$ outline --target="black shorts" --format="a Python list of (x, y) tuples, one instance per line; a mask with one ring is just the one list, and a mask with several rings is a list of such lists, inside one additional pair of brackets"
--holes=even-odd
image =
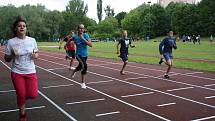
[(68, 56), (74, 58), (75, 58), (76, 54), (75, 55), (75, 50), (66, 50), (67, 57)]
[(121, 58), (123, 62), (127, 61), (128, 59), (128, 53), (126, 52), (121, 52), (119, 57)]

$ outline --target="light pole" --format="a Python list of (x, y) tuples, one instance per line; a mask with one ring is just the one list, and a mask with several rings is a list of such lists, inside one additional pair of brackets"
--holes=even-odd
[(150, 11), (151, 7), (150, 8), (151, 1), (148, 1), (149, 7), (149, 24), (148, 37), (150, 40), (150, 20), (151, 18), (150, 19), (151, 15)]

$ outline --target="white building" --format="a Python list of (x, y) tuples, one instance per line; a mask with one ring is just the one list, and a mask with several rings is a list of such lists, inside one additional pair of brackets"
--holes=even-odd
[(186, 3), (195, 4), (199, 1), (197, 0), (158, 0), (158, 4), (164, 7), (165, 7), (171, 2), (179, 2)]

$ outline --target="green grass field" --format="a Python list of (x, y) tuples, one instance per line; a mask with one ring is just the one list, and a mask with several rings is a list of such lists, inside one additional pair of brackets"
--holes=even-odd
[[(181, 42), (177, 42), (178, 49), (173, 51), (174, 59), (174, 67), (181, 68), (187, 68), (197, 70), (211, 71), (215, 72), (215, 43), (211, 43), (206, 39), (202, 39), (201, 44), (195, 44), (195, 45), (191, 42), (187, 42), (185, 43)], [(145, 41), (140, 41), (132, 43), (137, 47), (133, 48), (129, 48), (129, 61), (136, 62), (138, 62), (150, 64), (158, 64), (159, 58), (159, 49), (158, 51), (159, 42), (154, 42), (154, 41), (162, 39), (160, 38), (152, 40), (151, 40), (147, 42)], [(121, 59), (117, 57), (116, 50), (116, 46), (117, 42), (94, 42), (92, 48), (89, 48), (89, 56), (108, 58), (116, 59), (118, 60)], [(38, 46), (58, 46), (58, 43), (54, 42), (38, 42)], [(54, 48), (40, 47), (38, 48), (42, 50), (57, 51), (59, 52), (58, 47)], [(59, 50), (63, 52), (65, 50), (63, 49)]]

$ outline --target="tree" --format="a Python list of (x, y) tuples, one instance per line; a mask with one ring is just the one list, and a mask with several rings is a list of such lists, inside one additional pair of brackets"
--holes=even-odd
[(98, 33), (102, 35), (102, 38), (112, 38), (116, 31), (117, 33), (118, 29), (117, 28), (118, 24), (117, 19), (111, 16), (112, 17), (109, 17), (99, 23), (96, 29), (97, 30), (96, 33)]
[(200, 22), (199, 24), (201, 25), (201, 29), (202, 31), (200, 32), (204, 34), (202, 35), (210, 36), (210, 35), (215, 33), (215, 6), (214, 8), (215, 4), (215, 1), (213, 0), (203, 0), (199, 3), (198, 7), (200, 14), (199, 12), (200, 16)]
[(119, 27), (121, 27), (121, 22), (124, 18), (127, 13), (125, 12), (122, 12), (118, 13), (115, 17), (118, 21)]
[(112, 9), (110, 5), (107, 5), (105, 10), (104, 10), (106, 14), (106, 17), (114, 16), (115, 12), (114, 14), (114, 9)]
[(102, 0), (98, 0), (97, 3), (97, 14), (99, 22), (101, 22), (102, 18), (102, 9), (103, 11), (102, 6)]
[(66, 7), (66, 12), (70, 13), (79, 14), (86, 15), (86, 14), (88, 11), (88, 5), (84, 6), (84, 1), (80, 0), (70, 0), (67, 6)]

